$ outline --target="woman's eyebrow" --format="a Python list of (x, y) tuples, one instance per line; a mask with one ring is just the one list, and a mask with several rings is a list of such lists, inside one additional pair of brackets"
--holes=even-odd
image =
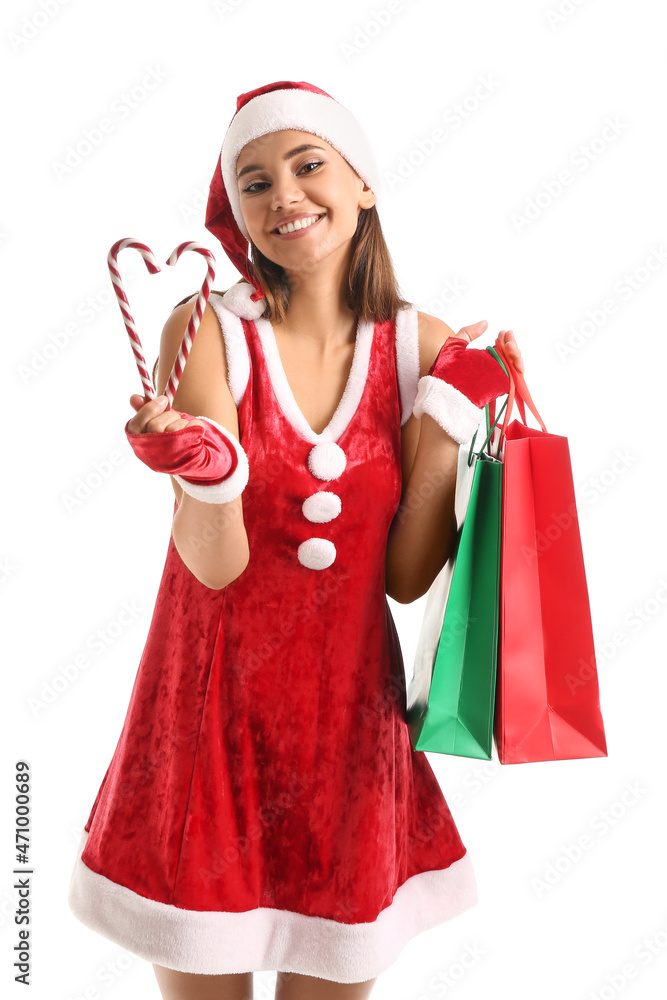
[[(325, 152), (324, 148), (311, 144), (303, 144), (289, 151), (283, 155), (283, 160), (286, 161), (304, 151), (311, 149), (320, 149)], [(237, 175), (237, 182), (245, 174), (254, 170), (259, 170), (264, 168), (260, 165), (256, 164), (252, 164), (244, 167)]]

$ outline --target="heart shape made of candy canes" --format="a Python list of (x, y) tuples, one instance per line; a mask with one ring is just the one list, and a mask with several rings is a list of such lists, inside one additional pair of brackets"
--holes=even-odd
[[(122, 283), (117, 260), (118, 254), (122, 249), (131, 248), (137, 249), (143, 258), (149, 273), (154, 274), (161, 270), (153, 253), (148, 246), (132, 238), (124, 238), (116, 242), (109, 251), (107, 260), (112, 282), (130, 341), (146, 396), (150, 399), (156, 399), (156, 393), (147, 369), (142, 346), (129, 306), (129, 302)], [(207, 273), (196, 301), (164, 392), (171, 407), (188, 356), (209, 297), (215, 274), (215, 257), (209, 249), (195, 241), (185, 241), (177, 246), (165, 263), (174, 266), (185, 250), (194, 250), (207, 258)]]

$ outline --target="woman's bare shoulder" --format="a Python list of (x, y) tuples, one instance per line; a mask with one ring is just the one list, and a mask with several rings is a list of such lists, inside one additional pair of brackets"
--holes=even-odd
[(444, 342), (456, 333), (444, 322), (439, 318), (417, 311), (420, 364), (420, 377), (426, 374), (435, 360)]
[[(207, 303), (190, 349), (173, 402), (174, 408), (197, 415), (207, 416), (226, 427), (238, 437), (237, 410), (227, 380), (227, 365), (224, 341), (219, 320), (212, 306)], [(158, 392), (163, 392), (181, 344), (193, 310), (195, 299), (176, 305), (167, 318), (161, 334), (157, 382)]]
[[(182, 409), (192, 412), (183, 402), (182, 398), (196, 390), (204, 390), (208, 387), (229, 392), (227, 381), (227, 363), (221, 326), (215, 311), (209, 301), (205, 308), (184, 368), (176, 395), (181, 398)], [(165, 385), (191, 317), (195, 303), (194, 299), (180, 303), (173, 308), (164, 325), (160, 342), (158, 388)]]

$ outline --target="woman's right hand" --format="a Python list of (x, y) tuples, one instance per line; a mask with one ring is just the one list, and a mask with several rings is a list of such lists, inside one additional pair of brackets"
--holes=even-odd
[(188, 413), (169, 408), (166, 397), (148, 401), (141, 395), (133, 394), (129, 400), (137, 412), (125, 425), (126, 436), (136, 456), (153, 471), (180, 476), (197, 485), (218, 485), (231, 475), (237, 467), (238, 458), (233, 436), (224, 427), (209, 419), (197, 419)]
[(130, 398), (130, 402), (136, 413), (126, 424), (126, 430), (135, 433), (174, 431), (193, 423), (204, 427), (203, 422), (186, 415), (189, 419), (182, 416), (180, 411), (168, 407), (168, 401), (166, 396), (158, 397), (152, 401), (139, 394), (133, 394)]
[(153, 471), (176, 474), (201, 465), (206, 424), (189, 414), (170, 407), (166, 396), (150, 400), (138, 394), (130, 396), (130, 403), (137, 412), (125, 425), (126, 436), (136, 456)]

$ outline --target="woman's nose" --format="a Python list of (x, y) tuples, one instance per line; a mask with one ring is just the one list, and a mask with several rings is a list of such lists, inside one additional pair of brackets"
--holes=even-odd
[(272, 208), (277, 208), (298, 203), (302, 197), (302, 193), (295, 179), (290, 177), (275, 179), (273, 185), (271, 203)]

